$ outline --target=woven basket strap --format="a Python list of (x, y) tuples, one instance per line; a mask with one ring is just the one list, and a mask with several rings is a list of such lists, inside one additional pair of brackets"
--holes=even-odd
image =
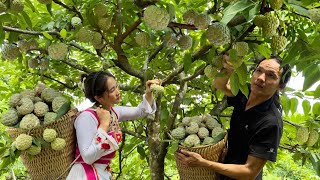
[(58, 180), (71, 168), (80, 157), (80, 156), (79, 154), (71, 164), (70, 162), (70, 164), (66, 170), (59, 175), (61, 176), (57, 176), (59, 177), (54, 180)]

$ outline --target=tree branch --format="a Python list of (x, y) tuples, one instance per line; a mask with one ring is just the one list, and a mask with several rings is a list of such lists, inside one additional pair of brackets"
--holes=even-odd
[(117, 38), (119, 41), (119, 42), (123, 42), (123, 40), (127, 37), (136, 29), (137, 29), (137, 28), (141, 23), (142, 22), (140, 18), (135, 22), (129, 27), (128, 27), (126, 32), (125, 32)]
[(144, 141), (146, 141), (146, 137), (140, 134), (129, 130), (125, 128), (121, 128), (121, 130), (125, 133), (136, 137)]
[[(37, 35), (43, 36), (43, 32), (36, 31), (24, 30), (17, 28), (15, 28), (7, 26), (3, 26), (3, 30), (6, 31), (12, 32), (16, 32), (24, 34)], [(55, 31), (46, 31), (47, 33), (51, 35), (55, 35), (59, 37), (60, 37), (60, 33)]]
[(81, 14), (74, 6), (72, 7), (70, 7), (62, 2), (58, 0), (54, 0), (52, 1), (59, 5), (68, 10), (73, 12), (77, 14), (81, 20), (83, 20), (83, 16)]
[(47, 75), (43, 74), (38, 74), (36, 75), (42, 76), (46, 78), (54, 81), (58, 83), (63, 85), (65, 87), (69, 89), (73, 90), (79, 87), (77, 85), (73, 86), (70, 86), (66, 83), (64, 83)]
[(170, 22), (167, 27), (173, 28), (186, 29), (193, 30), (197, 30), (197, 28), (193, 25), (187, 24), (183, 24), (174, 22)]
[(206, 67), (207, 66), (204, 66), (199, 69), (192, 75), (188, 77), (183, 78), (181, 81), (184, 82), (193, 80), (195, 78), (201, 74), (203, 74), (204, 70)]
[(72, 59), (68, 60), (68, 59), (64, 60), (59, 60), (62, 62), (76, 69), (80, 70), (89, 74), (90, 73), (95, 71), (84, 66), (80, 65), (76, 63), (73, 63), (77, 60)]

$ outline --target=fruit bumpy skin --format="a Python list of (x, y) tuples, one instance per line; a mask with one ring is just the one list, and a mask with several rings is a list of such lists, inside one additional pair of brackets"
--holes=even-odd
[(66, 44), (62, 43), (56, 43), (58, 44), (53, 44), (48, 47), (48, 53), (49, 55), (52, 59), (61, 60), (65, 59), (66, 55), (67, 57), (68, 51), (68, 46)]
[(12, 0), (10, 4), (10, 10), (11, 10), (15, 13), (19, 13), (23, 11), (24, 9), (24, 5), (22, 1), (18, 0)]
[(64, 149), (64, 148), (66, 144), (65, 140), (61, 138), (57, 138), (52, 142), (51, 143), (51, 148), (54, 150), (59, 151), (63, 149)]
[(199, 129), (199, 125), (195, 122), (190, 122), (188, 126), (186, 128), (186, 133), (190, 134), (194, 134), (198, 133)]
[(52, 107), (53, 111), (57, 113), (59, 110), (63, 105), (63, 104), (68, 103), (68, 100), (65, 98), (61, 96), (57, 96), (59, 97), (55, 97), (52, 102)]
[(192, 134), (188, 136), (186, 136), (188, 137), (184, 140), (183, 145), (187, 147), (194, 147), (200, 145), (200, 139), (196, 134)]
[(21, 115), (26, 115), (30, 113), (34, 110), (34, 106), (33, 102), (30, 98), (26, 97), (24, 97), (19, 101), (19, 105), (16, 108), (20, 116)]
[(78, 32), (76, 35), (79, 41), (84, 43), (88, 43), (92, 42), (93, 36), (94, 35), (92, 31), (88, 28), (86, 27), (82, 27)]
[(160, 85), (155, 84), (151, 84), (150, 88), (151, 92), (155, 94), (156, 95), (161, 94), (159, 93), (163, 93), (164, 89), (164, 87)]
[(307, 142), (309, 135), (309, 131), (307, 127), (297, 127), (296, 132), (296, 139), (299, 143), (303, 143)]
[(195, 17), (194, 25), (195, 25), (197, 29), (202, 30), (208, 28), (208, 27), (210, 23), (210, 16), (209, 16), (206, 14), (200, 14)]
[(168, 48), (175, 47), (177, 44), (177, 40), (176, 36), (172, 33), (166, 33), (163, 37), (162, 39), (165, 45), (165, 46), (170, 47)]
[(31, 130), (32, 129), (40, 126), (40, 119), (39, 121), (38, 117), (33, 114), (28, 114), (24, 116), (21, 121), (19, 127), (23, 129)]
[(110, 17), (106, 17), (104, 18), (100, 18), (98, 21), (98, 26), (101, 30), (105, 31), (109, 30), (109, 29), (111, 26), (112, 22), (112, 18)]
[(15, 146), (18, 150), (25, 150), (29, 148), (30, 146), (31, 148), (32, 142), (32, 138), (33, 140), (32, 136), (25, 134), (20, 134), (16, 139), (14, 142)]
[(280, 10), (283, 4), (283, 0), (270, 0), (270, 5), (272, 9), (276, 10)]
[(57, 133), (55, 129), (51, 129), (47, 128), (43, 131), (43, 139), (47, 142), (52, 142), (56, 139), (57, 135)]
[(264, 22), (265, 24), (266, 17), (263, 15), (258, 15), (254, 17), (253, 22), (255, 25), (259, 27), (263, 27)]
[(202, 127), (200, 128), (199, 129), (198, 134), (199, 138), (203, 139), (209, 136), (209, 130), (207, 128), (203, 127)]
[(185, 35), (179, 38), (181, 39), (178, 40), (178, 44), (181, 49), (186, 50), (191, 48), (192, 46), (192, 38), (189, 36)]
[(71, 21), (71, 25), (76, 28), (82, 26), (82, 20), (78, 17), (72, 17)]
[(30, 145), (32, 146), (27, 149), (27, 153), (34, 156), (40, 154), (41, 150), (41, 146)]
[(287, 45), (287, 41), (286, 37), (282, 36), (273, 36), (272, 38), (271, 47), (274, 51), (279, 52), (283, 50), (286, 46)]
[(51, 88), (46, 88), (42, 91), (41, 96), (41, 98), (46, 102), (47, 102), (51, 103), (55, 97), (59, 96), (59, 92), (58, 92), (55, 90)]
[(145, 9), (143, 17), (144, 22), (152, 29), (155, 30), (162, 30), (166, 28), (169, 23), (170, 19), (170, 16), (168, 12), (164, 9), (158, 7), (154, 5), (150, 5)]
[(179, 127), (177, 128), (172, 130), (171, 134), (174, 139), (180, 140), (184, 138), (185, 138), (186, 132), (185, 133), (185, 128), (183, 127)]
[(311, 20), (312, 21), (316, 23), (320, 23), (320, 9), (312, 9), (308, 10), (308, 15)]
[(193, 25), (195, 21), (195, 18), (198, 14), (195, 10), (191, 9), (187, 11), (183, 14), (183, 20), (185, 24), (189, 24)]
[(21, 56), (21, 53), (19, 49), (16, 45), (12, 44), (5, 44), (2, 47), (2, 49), (1, 53), (3, 58), (7, 60), (14, 60)]
[(38, 67), (39, 65), (38, 59), (36, 58), (30, 58), (28, 61), (28, 67), (34, 69)]
[(101, 3), (100, 3), (96, 5), (95, 4), (94, 11), (95, 15), (99, 17), (101, 17), (107, 14), (107, 6)]
[(232, 47), (237, 51), (237, 55), (240, 56), (246, 56), (244, 55), (248, 54), (249, 50), (249, 47), (247, 43), (245, 42), (236, 42), (234, 46)]
[(22, 96), (18, 93), (14, 94), (10, 97), (10, 98), (8, 103), (10, 107), (14, 107), (18, 106), (20, 99), (21, 101)]
[(311, 130), (311, 131), (308, 138), (307, 143), (306, 141), (307, 146), (311, 147), (312, 146), (317, 142), (319, 138), (319, 134), (318, 131), (314, 130)]
[(10, 109), (5, 113), (2, 115), (1, 123), (6, 126), (12, 126), (18, 123), (19, 119), (19, 117), (17, 111), (14, 109), (12, 108)]
[(52, 0), (37, 0), (39, 3), (44, 4), (51, 4), (52, 2)]
[(38, 102), (34, 104), (34, 112), (36, 116), (41, 117), (45, 116), (45, 114), (49, 111), (49, 107), (46, 103), (42, 102)]
[(44, 117), (44, 122), (42, 123), (47, 124), (49, 124), (55, 121), (57, 116), (57, 114), (53, 112), (47, 112)]
[(144, 32), (141, 32), (135, 36), (135, 40), (138, 45), (142, 47), (148, 47), (150, 44), (150, 37), (148, 33)]
[(217, 46), (221, 46), (230, 43), (231, 38), (230, 36), (230, 32), (229, 28), (225, 25), (219, 22), (216, 22), (209, 26), (206, 33), (206, 36), (210, 43), (213, 43), (213, 45)]

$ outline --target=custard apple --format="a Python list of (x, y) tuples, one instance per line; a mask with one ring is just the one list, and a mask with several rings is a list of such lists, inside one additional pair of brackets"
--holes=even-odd
[(187, 11), (183, 14), (183, 19), (185, 24), (189, 24), (193, 25), (195, 21), (195, 17), (199, 16), (198, 15), (198, 14), (195, 10), (191, 9)]
[(34, 90), (35, 94), (35, 96), (40, 96), (42, 92), (46, 87), (47, 86), (43, 83), (39, 81)]
[(34, 69), (38, 67), (39, 66), (39, 62), (37, 58), (30, 58), (28, 61), (28, 67)]
[(281, 9), (281, 8), (283, 4), (283, 0), (270, 0), (270, 5), (272, 9), (277, 10)]
[(172, 33), (167, 33), (162, 37), (163, 43), (164, 41), (165, 46), (170, 47), (168, 48), (175, 47), (177, 44), (177, 40), (176, 36)]
[(181, 123), (183, 126), (187, 126), (190, 122), (192, 118), (190, 117), (184, 117), (181, 121), (183, 122)]
[(19, 115), (25, 115), (30, 113), (34, 110), (34, 106), (33, 102), (30, 98), (21, 96), (23, 97), (19, 102), (17, 107), (16, 108), (17, 110)]
[(41, 97), (44, 101), (49, 103), (52, 102), (55, 97), (60, 96), (60, 93), (55, 90), (51, 88), (46, 88), (42, 91), (41, 96)]
[(41, 146), (30, 145), (32, 146), (27, 149), (27, 153), (34, 156), (39, 154), (41, 151)]
[(208, 65), (204, 70), (204, 74), (209, 78), (215, 78), (215, 76), (216, 76), (218, 71), (217, 70), (216, 68), (211, 65)]
[(32, 138), (33, 140), (32, 136), (25, 134), (20, 134), (16, 139), (14, 143), (15, 147), (19, 150), (25, 150), (29, 148), (30, 146), (31, 148), (32, 142)]
[(144, 21), (151, 29), (156, 30), (162, 30), (166, 28), (169, 23), (170, 17), (169, 13), (164, 9), (158, 7), (154, 5), (150, 5), (145, 9), (143, 19)]
[(104, 47), (103, 38), (102, 40), (102, 35), (100, 33), (96, 32), (94, 32), (93, 38), (91, 44), (92, 42), (93, 47), (96, 49), (102, 49)]
[(63, 104), (68, 103), (68, 101), (65, 97), (59, 96), (57, 97), (55, 97), (52, 102), (52, 107), (53, 111), (57, 113), (62, 106)]
[(307, 142), (309, 135), (309, 131), (307, 127), (297, 127), (296, 132), (296, 139), (298, 142), (303, 144), (303, 143)]
[(57, 133), (55, 129), (51, 129), (47, 128), (43, 131), (43, 139), (47, 142), (53, 142), (57, 137)]
[(40, 121), (38, 117), (33, 114), (28, 114), (24, 116), (20, 122), (19, 126), (20, 128), (29, 130), (40, 126)]
[(42, 102), (42, 99), (39, 97), (35, 97), (33, 102), (35, 103), (40, 102)]
[(206, 14), (200, 14), (196, 16), (194, 22), (195, 27), (199, 30), (202, 30), (208, 28), (209, 25), (211, 20), (210, 18), (211, 17)]
[(157, 95), (163, 93), (164, 89), (164, 87), (160, 85), (155, 84), (151, 84), (150, 87), (151, 92), (155, 94), (153, 95)]
[(262, 28), (262, 32), (263, 36), (268, 37), (272, 37), (277, 35), (277, 29), (266, 28)]
[(1, 53), (3, 58), (7, 60), (13, 60), (21, 56), (21, 54), (18, 47), (16, 45), (12, 44), (5, 44), (2, 46), (2, 50)]
[(39, 3), (44, 4), (51, 4), (52, 2), (52, 0), (37, 0)]
[(37, 49), (39, 45), (37, 41), (33, 39), (29, 40), (24, 40), (26, 39), (18, 41), (17, 45), (21, 51), (26, 52), (33, 49)]
[(253, 22), (256, 26), (261, 27), (263, 27), (264, 23), (265, 23), (266, 17), (263, 15), (258, 15), (254, 17)]
[(14, 108), (10, 108), (7, 112), (2, 115), (1, 123), (6, 126), (12, 126), (18, 123), (19, 119), (18, 113), (17, 112)]
[(184, 127), (178, 127), (174, 129), (173, 129), (171, 133), (172, 137), (177, 140), (180, 140), (184, 138), (186, 134), (185, 129)]
[(22, 12), (24, 9), (24, 5), (22, 1), (20, 0), (12, 0), (10, 4), (10, 8), (13, 12), (18, 13)]
[(212, 66), (216, 68), (216, 69), (220, 69), (224, 66), (223, 65), (224, 60), (222, 55), (218, 55), (220, 56), (215, 56), (212, 60)]
[(309, 17), (311, 20), (312, 21), (316, 23), (320, 23), (320, 9), (309, 9), (308, 12)]
[(319, 133), (315, 130), (311, 130), (311, 131), (308, 138), (307, 142), (307, 146), (312, 146), (317, 142), (319, 137)]
[(34, 113), (36, 116), (41, 117), (45, 116), (45, 114), (49, 111), (49, 107), (46, 103), (42, 102), (38, 102), (34, 104)]
[(30, 100), (34, 100), (35, 94), (36, 93), (32, 90), (30, 89), (26, 89), (20, 93), (21, 97), (26, 97), (32, 99)]
[(107, 14), (107, 6), (101, 3), (100, 3), (96, 5), (95, 4), (94, 11), (95, 15), (99, 17), (101, 17)]
[(57, 60), (61, 60), (65, 59), (66, 55), (67, 57), (68, 51), (68, 46), (66, 44), (62, 43), (59, 43), (55, 44), (51, 44), (48, 48), (48, 53), (51, 58)]
[(230, 38), (231, 40), (230, 33), (230, 32), (227, 26), (219, 22), (215, 22), (207, 29), (206, 36), (210, 43), (213, 43), (213, 45), (217, 46), (221, 46), (230, 43)]
[(181, 39), (178, 40), (178, 44), (181, 49), (186, 50), (191, 48), (192, 46), (192, 38), (189, 36), (185, 35), (179, 38)]
[(136, 43), (142, 47), (148, 47), (150, 44), (150, 37), (148, 33), (144, 32), (142, 32), (138, 33), (135, 37), (135, 39)]
[(245, 42), (236, 42), (233, 47), (237, 52), (237, 55), (240, 56), (246, 56), (244, 55), (248, 54), (249, 51), (249, 47), (247, 43)]
[(212, 118), (208, 118), (206, 121), (206, 126), (209, 127), (207, 128), (211, 130), (217, 127), (221, 127), (221, 126), (217, 120), (216, 117), (210, 117)]
[(272, 38), (271, 47), (275, 52), (279, 52), (283, 50), (286, 46), (287, 45), (287, 41), (286, 37), (282, 36), (273, 36)]
[(51, 143), (51, 148), (54, 150), (58, 151), (63, 150), (66, 144), (65, 140), (61, 138), (57, 138), (52, 142)]
[(49, 60), (45, 58), (41, 58), (39, 64), (39, 66), (41, 70), (45, 70), (49, 68)]
[(47, 124), (49, 124), (55, 121), (57, 117), (57, 114), (53, 112), (47, 112), (44, 117), (44, 122), (42, 123)]
[(202, 127), (200, 128), (199, 129), (198, 134), (199, 138), (203, 139), (209, 136), (209, 130), (207, 128), (203, 127)]
[(198, 133), (199, 129), (199, 125), (195, 122), (190, 122), (188, 126), (186, 126), (186, 133), (190, 134), (194, 134)]
[(76, 28), (82, 26), (82, 20), (78, 17), (72, 17), (71, 21), (71, 25)]
[(20, 95), (22, 94), (16, 93), (12, 95), (9, 99), (8, 103), (10, 107), (14, 107), (18, 106), (22, 96)]
[(192, 134), (188, 136), (187, 137), (182, 144), (183, 146), (190, 147), (194, 147), (200, 145), (200, 139), (196, 134)]
[(215, 127), (212, 131), (212, 135), (211, 135), (215, 142), (216, 143), (223, 139), (225, 135), (225, 131), (220, 127)]
[(110, 26), (111, 28), (112, 18), (110, 17), (106, 17), (104, 18), (100, 18), (98, 21), (98, 26), (101, 30), (105, 31), (109, 30)]
[(78, 40), (81, 42), (87, 43), (92, 42), (93, 36), (94, 35), (92, 31), (88, 28), (86, 27), (82, 27), (78, 32), (76, 36), (77, 36)]

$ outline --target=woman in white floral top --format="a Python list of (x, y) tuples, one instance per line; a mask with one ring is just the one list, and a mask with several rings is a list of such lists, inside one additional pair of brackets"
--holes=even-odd
[(137, 107), (115, 106), (113, 105), (120, 102), (120, 92), (115, 78), (112, 74), (102, 71), (94, 72), (87, 75), (82, 75), (81, 78), (86, 98), (95, 103), (93, 107), (85, 110), (80, 113), (75, 121), (74, 125), (76, 130), (77, 141), (76, 154), (76, 161), (71, 170), (67, 178), (69, 180), (107, 180), (112, 179), (111, 171), (109, 166), (118, 148), (118, 144), (122, 138), (121, 130), (119, 126), (118, 121), (130, 120), (142, 118), (155, 112), (156, 108), (150, 88), (150, 84), (160, 84), (160, 80), (150, 80), (146, 82), (146, 90), (141, 103)]

